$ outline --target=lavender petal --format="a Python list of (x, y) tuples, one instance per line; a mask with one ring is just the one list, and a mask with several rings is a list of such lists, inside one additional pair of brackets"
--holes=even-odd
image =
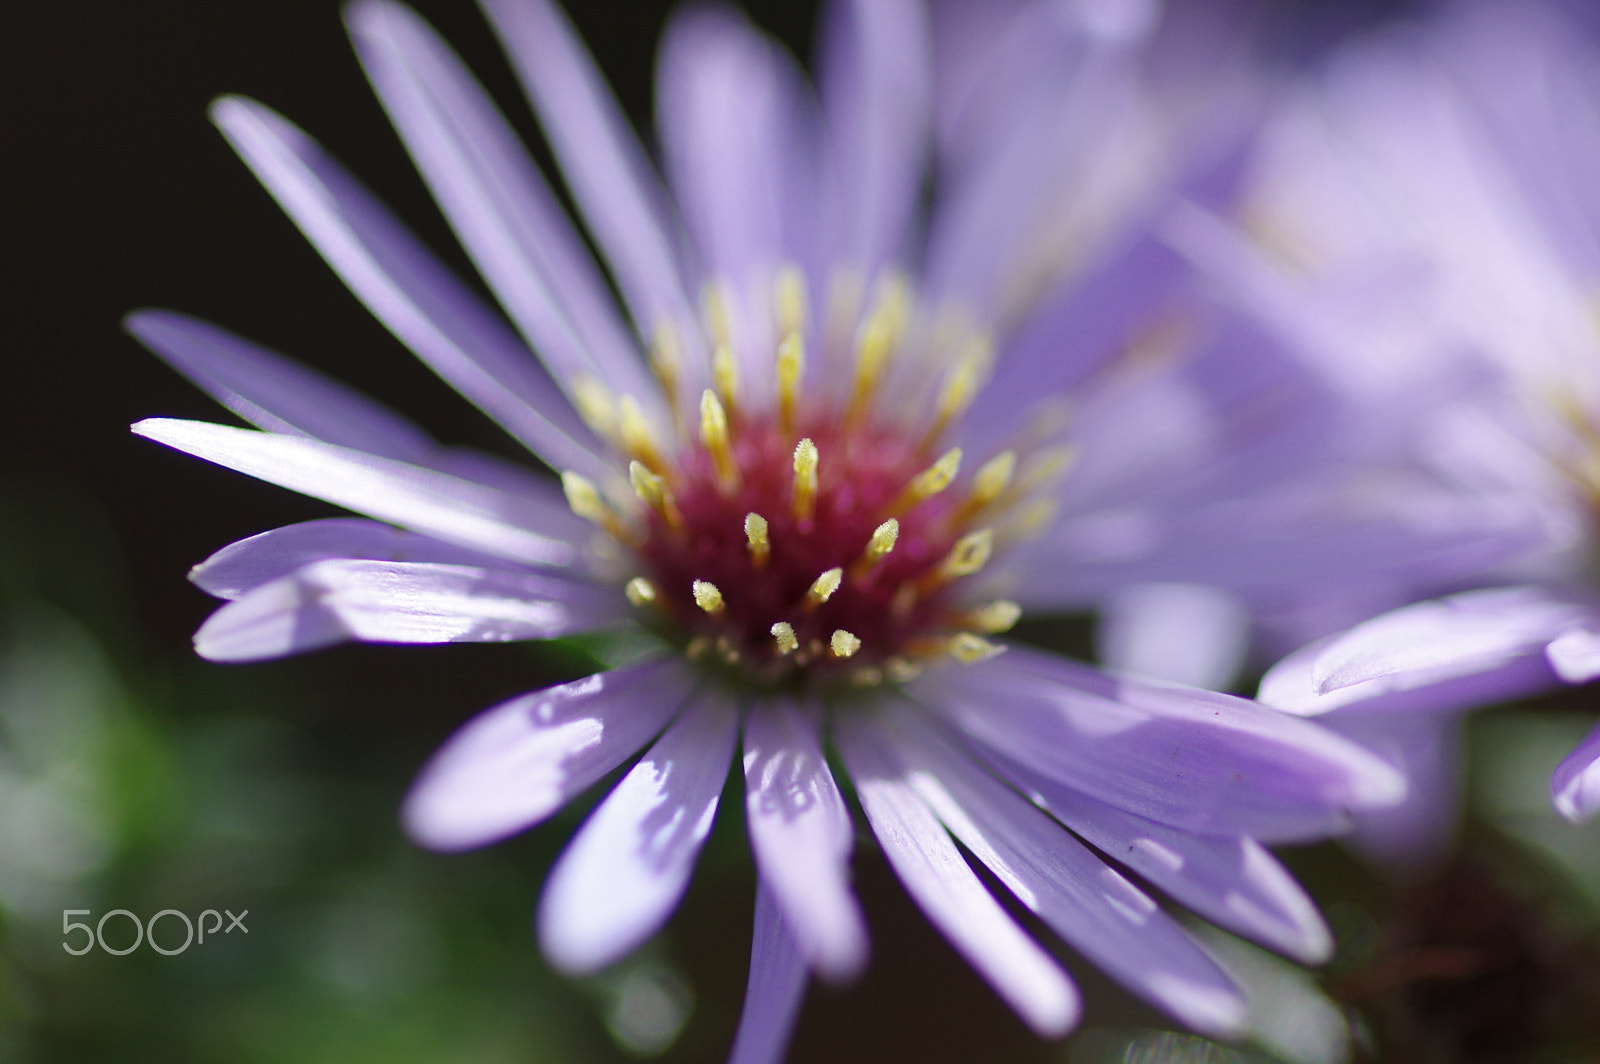
[(806, 987), (806, 961), (784, 921), (782, 910), (764, 879), (758, 878), (750, 974), (738, 1028), (728, 1064), (780, 1064), (786, 1052)]
[(214, 103), (211, 116), (233, 146), (311, 242), (370, 311), (431, 368), (530, 449), (554, 466), (603, 477), (606, 466), (595, 440), (527, 350), (503, 324), (365, 189), (295, 126), (257, 102), (225, 96)]
[(409, 835), (420, 844), (437, 850), (458, 851), (488, 844), (532, 826), (618, 766), (665, 726), (690, 694), (695, 682), (694, 675), (672, 660), (619, 669), (521, 696), (482, 712), (462, 726), (430, 759), (408, 793), (401, 816)]
[(747, 710), (744, 734), (744, 764), (747, 818), (752, 846), (765, 888), (772, 893), (804, 958), (824, 977), (838, 982), (858, 975), (868, 956), (865, 923), (849, 887), (848, 859), (854, 842), (854, 827), (819, 746), (816, 726), (787, 701), (774, 700)]
[(889, 752), (888, 747), (865, 711), (841, 719), (835, 732), (867, 819), (902, 883), (933, 923), (1035, 1031), (1046, 1038), (1062, 1036), (1076, 1024), (1081, 1009), (1079, 995), (1064, 971), (1004, 911), (966, 863), (941, 824), (919, 796)]
[(1562, 815), (1571, 821), (1580, 822), (1593, 816), (1600, 807), (1600, 727), (1596, 727), (1558, 766), (1552, 775), (1552, 793), (1555, 806)]
[(132, 427), (136, 433), (204, 459), (367, 515), (516, 562), (540, 566), (570, 566), (578, 553), (571, 543), (542, 534), (544, 508), (532, 501), (430, 470), (303, 438), (172, 419), (147, 419)]
[(737, 732), (738, 718), (732, 706), (719, 698), (702, 695), (692, 702), (593, 813), (567, 847), (549, 877), (539, 907), (537, 921), (541, 943), (551, 963), (568, 974), (592, 973), (620, 958), (654, 933), (670, 914), (685, 889), (696, 858), (713, 822)]

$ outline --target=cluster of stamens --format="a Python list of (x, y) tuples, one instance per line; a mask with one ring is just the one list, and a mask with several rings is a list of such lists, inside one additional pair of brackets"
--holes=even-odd
[(711, 381), (691, 419), (676, 400), (681, 376), (678, 347), (671, 333), (660, 333), (650, 359), (683, 439), (672, 455), (658, 443), (637, 403), (625, 395), (616, 401), (592, 380), (574, 388), (579, 409), (628, 461), (627, 496), (618, 489), (609, 501), (599, 486), (572, 472), (562, 476), (570, 506), (622, 544), (639, 571), (625, 582), (625, 593), (645, 623), (680, 643), (691, 658), (730, 666), (748, 680), (763, 684), (829, 682), (871, 684), (913, 678), (933, 658), (978, 661), (1002, 649), (985, 637), (1010, 628), (1019, 608), (1003, 598), (973, 607), (957, 605), (956, 584), (982, 571), (994, 551), (1043, 518), (1026, 496), (1063, 463), (1063, 455), (1041, 451), (1021, 472), (1013, 449), (992, 457), (962, 483), (962, 451), (937, 446), (948, 425), (968, 404), (987, 371), (987, 345), (973, 342), (947, 365), (942, 387), (918, 424), (876, 415), (874, 404), (891, 359), (905, 343), (911, 304), (903, 283), (887, 282), (855, 334), (853, 385), (844, 400), (805, 402), (804, 294), (796, 272), (784, 271), (777, 286), (776, 402), (768, 409), (747, 409), (741, 398), (726, 300), (713, 289), (706, 299)]

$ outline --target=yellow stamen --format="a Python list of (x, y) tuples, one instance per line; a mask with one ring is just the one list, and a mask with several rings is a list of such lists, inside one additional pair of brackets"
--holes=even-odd
[(592, 377), (580, 376), (572, 382), (573, 399), (580, 415), (587, 425), (605, 440), (612, 440), (617, 427), (617, 411), (611, 394), (607, 388)]
[(692, 585), (692, 594), (697, 605), (706, 612), (714, 616), (719, 614), (726, 608), (721, 591), (715, 585), (707, 581), (695, 580)]
[(1001, 538), (1008, 543), (1032, 538), (1043, 532), (1057, 516), (1059, 506), (1054, 500), (1047, 498), (1036, 498), (1021, 506), (1009, 517), (1000, 530)]
[(613, 517), (603, 500), (598, 489), (591, 480), (575, 472), (565, 471), (561, 476), (563, 490), (569, 506), (577, 516), (598, 524), (605, 524), (608, 518)]
[(950, 655), (963, 664), (971, 664), (991, 658), (1003, 652), (1007, 648), (969, 632), (961, 632), (951, 637), (946, 644), (946, 649)]
[(937, 575), (945, 579), (955, 579), (976, 573), (986, 564), (992, 553), (994, 534), (992, 529), (984, 528), (968, 534), (959, 539), (939, 565)]
[(808, 300), (804, 275), (797, 266), (789, 265), (779, 270), (774, 285), (774, 302), (776, 317), (780, 334), (800, 333), (805, 329)]
[(1015, 452), (1008, 450), (997, 455), (982, 466), (974, 476), (972, 487), (967, 497), (952, 515), (952, 520), (958, 522), (963, 521), (989, 506), (1004, 493), (1014, 474), (1017, 462)]
[(1064, 445), (1042, 449), (1034, 454), (1024, 466), (1017, 480), (1016, 489), (1019, 494), (1025, 494), (1053, 483), (1068, 471), (1077, 458), (1076, 448)]
[(829, 649), (834, 656), (842, 659), (852, 657), (861, 648), (861, 640), (853, 634), (843, 629), (837, 629), (832, 633)]
[(643, 577), (635, 577), (628, 582), (625, 587), (625, 594), (628, 600), (632, 605), (641, 607), (652, 604), (658, 599), (658, 591), (653, 582)]
[(915, 475), (890, 505), (888, 511), (891, 516), (898, 516), (924, 500), (944, 490), (948, 487), (958, 473), (962, 455), (961, 448), (953, 448), (925, 470)]
[(623, 395), (618, 402), (618, 437), (625, 452), (631, 457), (639, 460), (652, 469), (664, 471), (670, 468), (670, 464), (665, 462), (656, 444), (648, 421), (636, 399), (630, 395)]
[(956, 360), (954, 368), (946, 380), (941, 392), (934, 421), (924, 439), (929, 445), (937, 439), (954, 419), (964, 412), (983, 383), (992, 360), (992, 345), (987, 337), (977, 336), (969, 340)]
[(737, 365), (731, 347), (719, 344), (713, 350), (711, 371), (713, 386), (728, 410), (735, 410), (737, 406), (736, 400), (739, 382)]
[(1021, 608), (1017, 603), (1007, 600), (998, 600), (980, 607), (970, 612), (966, 619), (971, 626), (981, 632), (992, 634), (1002, 633), (1011, 629), (1021, 617)]
[(752, 556), (754, 565), (758, 568), (764, 567), (771, 553), (768, 521), (757, 513), (753, 512), (747, 514), (744, 520), (744, 530), (747, 536), (748, 548)]
[(829, 600), (839, 587), (843, 578), (843, 571), (841, 567), (835, 567), (824, 572), (816, 579), (806, 594), (805, 603), (806, 607), (813, 607)]
[(884, 662), (884, 672), (889, 681), (901, 683), (908, 682), (922, 675), (923, 667), (903, 657), (896, 656), (890, 658)]
[(794, 415), (804, 364), (804, 347), (800, 332), (796, 330), (787, 330), (779, 342), (777, 354), (777, 369), (779, 408), (779, 423), (781, 431), (786, 434), (793, 431)]
[(770, 631), (775, 640), (779, 653), (786, 655), (797, 649), (799, 645), (793, 627), (787, 622), (777, 622), (771, 626)]
[(629, 467), (630, 482), (637, 496), (648, 505), (660, 513), (670, 526), (675, 528), (683, 526), (683, 518), (670, 491), (666, 487), (662, 477), (652, 472), (641, 461), (633, 460)]
[(894, 548), (897, 542), (899, 533), (899, 521), (891, 517), (878, 526), (873, 532), (861, 556), (852, 567), (852, 576), (858, 578), (864, 575)]
[(845, 414), (846, 423), (858, 422), (875, 394), (890, 359), (899, 343), (909, 316), (910, 298), (909, 289), (903, 277), (892, 273), (880, 282), (878, 297), (859, 333), (856, 348), (856, 366), (852, 393)]
[(739, 478), (732, 450), (727, 416), (723, 406), (712, 390), (706, 389), (702, 394), (700, 411), (701, 415), (700, 430), (701, 439), (711, 456), (717, 475), (719, 486), (726, 493), (738, 488)]
[(649, 352), (649, 364), (671, 408), (675, 419), (679, 418), (678, 395), (682, 363), (682, 342), (676, 328), (666, 321), (662, 321), (655, 327)]
[(810, 437), (799, 440), (794, 453), (793, 512), (798, 521), (805, 523), (812, 519), (818, 484), (819, 450)]

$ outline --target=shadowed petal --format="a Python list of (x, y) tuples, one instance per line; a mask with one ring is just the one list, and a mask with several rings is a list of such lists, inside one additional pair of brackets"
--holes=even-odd
[(601, 476), (606, 466), (595, 450), (595, 441), (526, 348), (364, 188), (299, 129), (261, 104), (238, 97), (222, 97), (212, 106), (212, 119), (290, 217), (368, 309), (438, 374), (549, 464)]
[(1392, 807), (1368, 812), (1361, 817), (1346, 843), (1371, 860), (1397, 870), (1417, 872), (1448, 855), (1457, 831), (1463, 778), (1461, 717), (1450, 713), (1380, 713), (1345, 711), (1327, 716), (1322, 722), (1384, 757), (1406, 776), (1408, 787), (1405, 800)]
[(806, 986), (806, 962), (784, 921), (782, 913), (765, 879), (758, 878), (751, 964), (745, 1000), (728, 1064), (780, 1064), (787, 1049)]
[(1036, 1032), (1047, 1037), (1061, 1036), (1076, 1024), (1080, 1011), (1080, 997), (1066, 974), (1006, 913), (969, 867), (939, 821), (922, 800), (894, 760), (878, 727), (868, 723), (866, 710), (840, 719), (836, 735), (867, 819), (902, 883), (934, 924)]
[(695, 678), (677, 662), (669, 661), (615, 670), (515, 698), (481, 713), (462, 726), (431, 758), (408, 793), (403, 811), (404, 826), (415, 841), (436, 850), (457, 851), (488, 844), (534, 825), (635, 753), (676, 713), (691, 691)]
[(1057, 823), (950, 746), (915, 710), (902, 702), (886, 718), (886, 737), (912, 786), (951, 832), (1025, 904), (1053, 929), (1120, 982), (1198, 1030), (1216, 1035), (1238, 1031), (1246, 1009), (1242, 995), (1201, 949), (1153, 901), (1079, 843)]
[(1084, 839), (1206, 919), (1313, 965), (1327, 960), (1333, 947), (1330, 932), (1306, 893), (1267, 850), (1251, 838), (1195, 834), (1124, 812), (1007, 761), (998, 761), (998, 770)]
[(854, 828), (819, 745), (815, 726), (786, 701), (774, 701), (748, 709), (744, 734), (744, 763), (747, 819), (753, 848), (764, 884), (783, 911), (790, 930), (808, 962), (824, 977), (841, 981), (858, 974), (866, 959), (865, 923), (849, 887), (848, 859), (854, 840)]
[(487, 642), (550, 638), (620, 622), (629, 612), (616, 591), (555, 576), (460, 565), (351, 559), (315, 561), (290, 575), (255, 588), (212, 614), (195, 635), (195, 648), (202, 657), (219, 661), (250, 661), (278, 657), (348, 640), (408, 643)]
[(1404, 780), (1386, 762), (1334, 733), (1233, 696), (1105, 675), (1089, 667), (1014, 646), (1002, 659), (942, 669), (908, 685), (914, 697), (941, 712), (965, 732), (1026, 767), (1129, 812), (1191, 831), (1232, 836), (1243, 834), (1274, 841), (1320, 837), (1346, 827), (1350, 811), (1393, 803), (1404, 795)]
[(433, 30), (407, 7), (378, 0), (366, 0), (347, 9), (346, 20), (368, 75), (444, 212), (498, 298), (555, 377), (565, 388), (583, 374), (598, 378), (614, 392), (632, 395), (648, 409), (660, 408), (659, 390), (618, 318), (594, 264), (525, 151), (487, 95)]
[(524, 499), (444, 474), (304, 438), (173, 419), (148, 419), (133, 426), (134, 432), (204, 459), (346, 508), (501, 557), (533, 565), (560, 566), (574, 562), (577, 552), (571, 543), (539, 533), (543, 508)]
[(1104, 607), (1096, 632), (1097, 658), (1109, 669), (1202, 688), (1226, 689), (1242, 667), (1248, 646), (1250, 617), (1242, 604), (1223, 590), (1196, 584), (1134, 584), (1118, 590)]
[(1600, 807), (1600, 727), (1596, 727), (1560, 764), (1552, 775), (1552, 793), (1556, 809), (1571, 821), (1583, 821), (1593, 816)]
[(711, 827), (733, 749), (739, 719), (730, 704), (718, 697), (702, 697), (688, 708), (603, 801), (572, 840), (551, 873), (540, 903), (537, 921), (541, 943), (552, 965), (570, 974), (591, 973), (619, 959), (655, 932), (671, 913), (685, 889), (696, 857)]

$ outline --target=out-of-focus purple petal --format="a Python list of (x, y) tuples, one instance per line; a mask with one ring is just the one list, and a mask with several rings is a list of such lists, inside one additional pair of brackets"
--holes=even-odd
[(947, 744), (914, 709), (902, 703), (892, 708), (885, 722), (884, 748), (892, 750), (908, 781), (949, 830), (991, 870), (1021, 902), (1114, 978), (1199, 1031), (1223, 1035), (1240, 1030), (1246, 1003), (1226, 975), (1155, 903), (1115, 870), (1108, 867), (1053, 820)]
[(1352, 628), (1330, 642), (1313, 665), (1311, 680), (1320, 694), (1376, 679), (1388, 679), (1393, 687), (1409, 687), (1471, 673), (1487, 672), (1515, 657), (1542, 650), (1550, 641), (1593, 615), (1588, 608), (1533, 586), (1471, 591), (1398, 609)]
[(552, 965), (570, 974), (591, 973), (617, 960), (652, 935), (669, 916), (686, 887), (695, 860), (712, 824), (737, 735), (738, 716), (722, 696), (702, 695), (692, 702), (585, 822), (552, 870), (539, 905), (537, 921), (541, 943)]
[(148, 310), (128, 315), (124, 326), (145, 345), (235, 414), (266, 431), (308, 436), (331, 443), (414, 464), (425, 464), (437, 446), (420, 428), (385, 407), (315, 371), (209, 323), (170, 311)]
[(876, 724), (868, 721), (869, 710), (842, 717), (835, 732), (867, 819), (902, 883), (935, 925), (1035, 1031), (1044, 1036), (1060, 1036), (1075, 1026), (1081, 1007), (1077, 990), (1059, 966), (1009, 917), (968, 866), (940, 822), (921, 799), (893, 757)]
[(1333, 938), (1310, 898), (1269, 852), (1252, 838), (1200, 835), (1148, 820), (1099, 802), (1067, 786), (1003, 760), (995, 765), (1012, 782), (1041, 801), (1044, 807), (1084, 839), (1206, 919), (1313, 965), (1329, 959)]
[(497, 558), (378, 522), (345, 518), (328, 518), (286, 526), (252, 536), (226, 546), (192, 568), (188, 577), (206, 592), (220, 598), (235, 599), (257, 587), (286, 576), (314, 562), (338, 558), (468, 565), (493, 565)]
[(1121, 589), (1105, 604), (1096, 633), (1099, 660), (1112, 670), (1201, 688), (1226, 689), (1241, 667), (1248, 647), (1250, 617), (1240, 601), (1219, 589), (1193, 584), (1138, 584)]
[(1051, 655), (1015, 647), (1001, 659), (939, 670), (907, 686), (913, 696), (948, 717), (966, 733), (1026, 767), (1129, 812), (1194, 832), (1280, 841), (1321, 837), (1347, 827), (1350, 811), (1395, 803), (1404, 795), (1404, 780), (1386, 762), (1332, 732), (1233, 696), (1107, 675)]
[(1383, 866), (1412, 871), (1424, 869), (1447, 854), (1458, 828), (1462, 772), (1462, 721), (1456, 714), (1422, 713), (1379, 713), (1343, 711), (1325, 717), (1322, 722), (1384, 757), (1407, 777), (1407, 797), (1396, 806), (1370, 811), (1359, 818), (1346, 843)]
[(744, 1004), (728, 1064), (781, 1064), (803, 999), (807, 974), (806, 961), (784, 921), (783, 912), (764, 878), (758, 878), (751, 962)]
[(638, 329), (646, 334), (660, 322), (671, 321), (681, 329), (691, 328), (694, 318), (674, 246), (675, 237), (664, 197), (647, 158), (590, 57), (564, 15), (550, 0), (484, 0), (483, 7), (512, 59), (588, 227), (602, 251)]
[(316, 561), (286, 576), (251, 590), (213, 613), (195, 634), (195, 648), (202, 657), (218, 661), (249, 661), (273, 658), (349, 640), (406, 643), (485, 642), (552, 638), (623, 621), (629, 611), (615, 590), (551, 575), (450, 564), (349, 559)]
[(402, 816), (409, 835), (423, 846), (446, 851), (466, 850), (496, 841), (538, 823), (635, 753), (674, 716), (695, 685), (695, 676), (674, 659), (619, 669), (518, 697), (480, 713), (461, 727), (428, 761), (407, 795)]
[(600, 477), (605, 467), (594, 439), (528, 351), (492, 313), (350, 175), (295, 126), (258, 103), (238, 97), (222, 97), (212, 107), (212, 120), (311, 242), (370, 311), (431, 368), (530, 449), (556, 467)]
[(563, 387), (584, 375), (597, 378), (615, 393), (631, 394), (647, 409), (662, 414), (658, 388), (623, 327), (593, 263), (532, 162), (482, 88), (426, 23), (408, 8), (382, 0), (365, 0), (348, 8), (345, 17), (366, 70), (436, 198), (502, 304)]
[(1384, 715), (1393, 712), (1451, 712), (1536, 693), (1558, 685), (1559, 679), (1543, 654), (1531, 652), (1494, 663), (1478, 672), (1439, 678), (1429, 672), (1399, 674), (1349, 685), (1319, 695), (1312, 671), (1333, 639), (1328, 637), (1297, 650), (1269, 669), (1263, 678), (1256, 698), (1271, 707), (1302, 716), (1314, 716), (1336, 710)]
[(828, 229), (839, 265), (869, 279), (902, 253), (919, 193), (931, 129), (931, 47), (926, 11), (918, 0), (837, 0), (826, 8), (821, 78), (823, 105), (837, 166)]
[(1545, 655), (1551, 666), (1564, 682), (1576, 684), (1586, 683), (1600, 676), (1600, 631), (1595, 630), (1600, 618), (1591, 615), (1582, 626), (1568, 630), (1546, 646)]
[(1596, 727), (1558, 766), (1552, 775), (1552, 796), (1557, 810), (1568, 819), (1576, 822), (1588, 819), (1600, 808), (1600, 727)]
[(866, 925), (849, 887), (848, 858), (855, 838), (849, 815), (820, 748), (815, 726), (787, 701), (775, 700), (747, 709), (744, 734), (744, 764), (747, 817), (753, 849), (762, 880), (784, 912), (789, 929), (807, 960), (823, 977), (839, 981), (856, 976), (866, 961), (867, 949)]
[(441, 473), (300, 437), (171, 419), (147, 419), (132, 427), (136, 433), (204, 459), (364, 514), (503, 558), (539, 566), (570, 566), (578, 554), (572, 543), (542, 533), (544, 509), (540, 504)]

